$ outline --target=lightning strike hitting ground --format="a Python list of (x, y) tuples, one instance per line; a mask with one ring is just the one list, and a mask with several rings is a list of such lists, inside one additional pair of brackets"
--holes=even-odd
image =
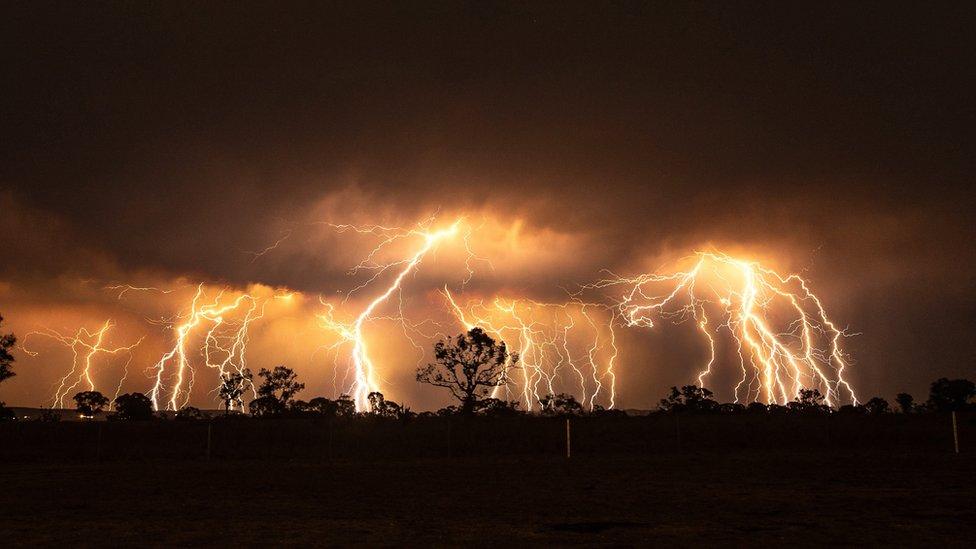
[[(462, 271), (452, 289), (445, 283), (441, 291), (452, 316), (466, 331), (478, 325), (519, 357), (518, 371), (505, 376), (512, 383), (493, 389), (493, 398), (517, 398), (531, 412), (547, 394), (569, 393), (588, 409), (617, 405), (619, 357), (617, 330), (623, 327), (653, 328), (662, 321), (676, 324), (693, 323), (708, 354), (693, 382), (702, 387), (716, 381), (716, 371), (731, 361), (739, 368), (729, 390), (736, 401), (789, 402), (804, 388), (819, 388), (830, 406), (858, 399), (844, 374), (850, 362), (841, 345), (846, 333), (828, 317), (820, 299), (799, 274), (782, 275), (759, 263), (716, 252), (697, 252), (684, 270), (624, 277), (613, 274), (570, 293), (563, 302), (541, 302), (516, 294), (511, 297), (469, 297), (462, 293), (475, 274), (475, 262), (492, 263), (474, 253), (470, 240), (485, 223), (475, 228), (459, 216), (449, 225), (439, 227), (434, 215), (409, 228), (328, 224), (340, 234), (351, 232), (376, 241), (349, 274), (361, 276), (359, 282), (335, 303), (318, 298), (324, 310), (315, 315), (322, 327), (339, 337), (325, 348), (334, 355), (336, 393), (350, 394), (360, 412), (368, 407), (368, 395), (384, 384), (374, 356), (382, 342), (368, 334), (371, 323), (382, 320), (397, 323), (418, 357), (418, 367), (427, 355), (430, 342), (454, 333), (429, 313), (416, 323), (406, 317), (405, 283), (437, 249), (446, 249), (453, 268)], [(177, 410), (189, 403), (199, 365), (214, 370), (217, 379), (231, 372), (244, 373), (251, 325), (263, 317), (268, 303), (291, 304), (298, 292), (207, 290), (199, 283), (185, 312), (164, 322), (173, 333), (171, 346), (148, 370), (153, 384), (148, 394), (155, 408)], [(50, 337), (73, 351), (72, 369), (60, 380), (52, 402), (60, 408), (71, 391), (84, 382), (93, 391), (92, 365), (97, 355), (130, 352), (137, 344), (112, 348), (103, 343), (112, 323), (107, 320), (97, 331), (80, 330), (71, 337), (48, 329), (27, 334)], [(121, 284), (105, 287), (118, 293), (119, 299), (134, 291), (170, 294), (176, 290)], [(291, 232), (255, 255), (255, 259), (276, 248)], [(121, 390), (124, 374), (115, 391)]]
[[(614, 363), (618, 354), (612, 321), (599, 324), (594, 320), (595, 313), (605, 317), (607, 308), (602, 305), (573, 300), (566, 303), (547, 303), (524, 299), (508, 299), (496, 298), (488, 302), (482, 299), (471, 299), (461, 306), (446, 286), (442, 292), (452, 311), (465, 330), (478, 326), (497, 339), (506, 343), (507, 347), (519, 356), (522, 372), (520, 398), (527, 410), (534, 410), (543, 397), (559, 393), (573, 394), (582, 403), (592, 409), (605, 392), (608, 408), (615, 406)], [(495, 388), (492, 396), (498, 398), (501, 391), (509, 389), (505, 386)]]
[[(365, 325), (373, 320), (384, 318), (400, 322), (404, 327), (404, 331), (413, 346), (422, 350), (421, 346), (409, 336), (408, 330), (417, 330), (418, 325), (407, 322), (404, 317), (401, 290), (405, 278), (417, 269), (427, 254), (443, 241), (454, 238), (460, 233), (464, 218), (459, 218), (446, 228), (435, 230), (429, 228), (435, 219), (431, 217), (411, 229), (377, 226), (331, 225), (341, 233), (349, 231), (380, 236), (381, 240), (366, 256), (362, 261), (350, 270), (350, 275), (365, 271), (371, 273), (367, 280), (353, 288), (342, 301), (344, 305), (351, 296), (372, 286), (386, 272), (396, 272), (393, 280), (386, 285), (359, 311), (351, 322), (342, 322), (335, 319), (336, 307), (325, 303), (326, 311), (318, 316), (323, 327), (339, 335), (339, 341), (332, 346), (333, 351), (347, 344), (351, 346), (350, 355), (354, 377), (349, 393), (355, 401), (357, 410), (365, 410), (368, 405), (367, 397), (370, 392), (379, 390), (379, 383), (364, 332)], [(409, 255), (385, 262), (377, 258), (390, 245), (404, 239), (415, 239), (420, 241)], [(462, 285), (473, 277), (472, 260), (483, 260), (472, 253), (468, 241), (473, 229), (468, 228), (464, 233), (465, 265), (467, 273)], [(377, 311), (391, 300), (395, 293), (400, 295), (396, 314), (384, 317), (376, 316)]]
[[(187, 311), (170, 323), (174, 333), (174, 341), (172, 346), (151, 369), (155, 381), (149, 395), (154, 407), (159, 410), (161, 401), (169, 410), (178, 410), (188, 404), (195, 379), (195, 369), (189, 353), (193, 349), (198, 349), (203, 358), (203, 365), (215, 370), (218, 378), (233, 371), (243, 374), (246, 367), (246, 353), (249, 340), (249, 329), (252, 323), (263, 317), (267, 300), (244, 293), (229, 301), (225, 299), (226, 290), (218, 290), (211, 301), (205, 302), (204, 285), (199, 284)], [(287, 293), (282, 298), (287, 300)]]
[[(627, 326), (653, 328), (656, 318), (676, 322), (693, 321), (709, 347), (709, 359), (695, 379), (700, 387), (705, 385), (717, 362), (717, 332), (726, 331), (734, 343), (742, 376), (732, 390), (736, 402), (760, 400), (783, 404), (794, 399), (802, 387), (822, 389), (827, 404), (834, 405), (845, 398), (857, 403), (857, 397), (843, 374), (849, 362), (840, 344), (845, 333), (828, 318), (821, 301), (809, 288), (808, 282), (796, 274), (784, 276), (753, 261), (738, 259), (722, 253), (698, 252), (692, 269), (668, 274), (643, 274), (633, 277), (612, 277), (584, 286), (583, 290), (621, 290), (608, 297)], [(713, 325), (709, 311), (723, 320)]]
[(115, 323), (110, 319), (104, 322), (99, 329), (92, 331), (82, 327), (73, 335), (65, 335), (52, 329), (46, 329), (26, 333), (22, 347), (23, 351), (34, 358), (40, 353), (27, 348), (27, 340), (32, 336), (41, 336), (52, 339), (71, 350), (72, 354), (72, 368), (60, 379), (51, 403), (52, 408), (64, 408), (65, 400), (77, 386), (85, 382), (88, 391), (96, 391), (96, 385), (93, 370), (97, 355), (114, 355), (126, 352), (129, 356), (123, 368), (124, 372), (118, 384), (115, 394), (117, 397), (127, 373), (128, 364), (131, 359), (131, 351), (145, 339), (141, 337), (136, 343), (127, 346), (111, 347), (105, 346), (105, 338)]

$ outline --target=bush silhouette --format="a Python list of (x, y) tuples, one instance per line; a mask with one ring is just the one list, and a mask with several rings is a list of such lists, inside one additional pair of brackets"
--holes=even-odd
[(946, 378), (941, 378), (932, 383), (930, 391), (930, 395), (927, 405), (934, 411), (944, 412), (961, 410), (969, 407), (969, 402), (976, 394), (976, 384), (966, 379), (958, 379), (950, 380)]
[(183, 407), (175, 415), (175, 419), (179, 421), (196, 421), (206, 419), (207, 416), (198, 408), (190, 406)]
[(901, 412), (906, 414), (911, 413), (915, 410), (914, 398), (910, 394), (904, 393), (899, 393), (896, 397), (896, 402), (899, 406)]
[(830, 408), (824, 403), (825, 397), (816, 389), (801, 389), (798, 394), (795, 400), (788, 403), (787, 406), (791, 411), (799, 413), (830, 413)]
[(97, 391), (86, 391), (75, 394), (73, 398), (76, 404), (77, 411), (85, 418), (92, 418), (98, 412), (110, 403), (109, 399)]
[(153, 419), (153, 414), (152, 401), (145, 395), (141, 393), (130, 393), (122, 395), (115, 399), (114, 405), (116, 412), (116, 418), (123, 420), (134, 420), (143, 421)]
[(576, 400), (574, 396), (564, 393), (553, 395), (547, 395), (540, 399), (540, 404), (544, 415), (566, 416), (583, 414), (583, 406)]
[(873, 397), (864, 404), (864, 408), (871, 414), (883, 414), (891, 411), (889, 403), (884, 399), (880, 397)]
[[(16, 375), (12, 369), (12, 365), (15, 359), (10, 351), (16, 343), (16, 337), (12, 334), (0, 335), (0, 383)], [(16, 419), (12, 410), (5, 408), (5, 403), (0, 400), (0, 420), (6, 419), (9, 420)], [(0, 324), (1, 326), (4, 318), (0, 315)]]
[(719, 405), (716, 401), (712, 399), (713, 393), (709, 390), (705, 388), (700, 388), (694, 385), (686, 385), (679, 389), (673, 386), (666, 398), (661, 400), (659, 407), (662, 411), (669, 412), (712, 412), (718, 410)]

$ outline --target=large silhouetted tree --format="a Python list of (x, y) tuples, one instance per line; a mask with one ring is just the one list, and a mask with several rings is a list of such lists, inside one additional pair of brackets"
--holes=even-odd
[(966, 407), (969, 402), (976, 394), (976, 384), (970, 380), (964, 379), (958, 379), (950, 380), (946, 378), (941, 378), (932, 383), (930, 391), (930, 396), (927, 403), (930, 408), (935, 411), (951, 411), (960, 410)]
[(886, 400), (880, 397), (873, 397), (864, 404), (864, 408), (871, 414), (884, 414), (890, 412), (890, 405)]
[(371, 392), (367, 397), (370, 414), (380, 417), (389, 418), (401, 418), (405, 412), (402, 406), (392, 401), (386, 399), (382, 393), (378, 392)]
[[(13, 333), (4, 335), (0, 334), (0, 383), (16, 374), (12, 371), (12, 364), (15, 360), (10, 351), (14, 346), (16, 342), (16, 338)], [(4, 402), (0, 401), (0, 419), (13, 419), (14, 415), (12, 411), (6, 408)], [(0, 326), (4, 318), (0, 315)]]
[(225, 408), (225, 415), (229, 414), (229, 408), (233, 405), (243, 405), (243, 395), (247, 389), (251, 386), (253, 377), (251, 371), (246, 369), (242, 372), (233, 372), (229, 374), (223, 374), (221, 377), (222, 381), (219, 390), (219, 397), (224, 402)]
[[(15, 360), (10, 351), (16, 343), (16, 337), (12, 333), (4, 335), (0, 335), (0, 383), (16, 374), (12, 371), (12, 364)], [(0, 326), (2, 326), (3, 318), (4, 317), (0, 316)]]
[(718, 410), (719, 404), (712, 398), (713, 394), (710, 390), (692, 385), (687, 385), (679, 389), (673, 386), (666, 398), (661, 400), (659, 406), (661, 410), (668, 412), (681, 412), (685, 411), (696, 412), (710, 412)]
[(122, 395), (115, 399), (114, 404), (118, 419), (129, 420), (148, 420), (153, 418), (153, 414), (152, 401), (145, 395), (141, 393), (130, 393)]
[(518, 355), (509, 353), (504, 342), (497, 342), (480, 328), (472, 328), (466, 333), (438, 341), (434, 348), (434, 362), (417, 369), (417, 381), (450, 389), (453, 396), (461, 402), (461, 413), (467, 416), (473, 415), (479, 400), (488, 396), (492, 389), (508, 384), (508, 370), (518, 362)]
[(292, 370), (283, 366), (276, 366), (273, 370), (261, 369), (258, 375), (264, 380), (257, 390), (258, 397), (249, 404), (249, 409), (253, 415), (262, 417), (282, 415), (288, 410), (294, 396), (305, 388), (304, 383), (297, 382), (297, 374)]
[(435, 362), (417, 369), (416, 381), (450, 389), (454, 397), (460, 401), (462, 414), (469, 416), (473, 414), (480, 399), (488, 397), (492, 389), (508, 383), (508, 370), (516, 365), (518, 359), (517, 355), (508, 353), (505, 342), (497, 342), (485, 333), (481, 328), (475, 327), (466, 333), (439, 341), (434, 348)]
[(77, 410), (84, 418), (91, 418), (109, 404), (110, 400), (101, 393), (97, 391), (84, 391), (74, 395), (73, 400), (75, 401)]
[(896, 397), (896, 402), (899, 406), (901, 412), (906, 414), (911, 413), (915, 410), (914, 399), (912, 395), (907, 393), (899, 393)]

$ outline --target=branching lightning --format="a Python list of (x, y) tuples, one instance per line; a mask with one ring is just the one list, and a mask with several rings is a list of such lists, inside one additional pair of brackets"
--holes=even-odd
[(96, 385), (93, 375), (95, 360), (98, 355), (115, 355), (126, 352), (129, 356), (124, 366), (124, 373), (116, 389), (115, 395), (117, 397), (127, 373), (128, 364), (131, 360), (131, 351), (145, 339), (141, 338), (135, 343), (127, 346), (109, 347), (105, 342), (107, 334), (115, 325), (110, 318), (104, 322), (99, 329), (92, 331), (82, 327), (73, 335), (66, 335), (52, 329), (46, 329), (30, 332), (25, 335), (22, 348), (29, 356), (36, 357), (39, 353), (28, 348), (27, 341), (32, 336), (43, 336), (54, 340), (71, 350), (73, 358), (71, 368), (59, 381), (52, 400), (52, 407), (63, 408), (66, 400), (76, 387), (83, 383), (87, 386), (89, 391), (96, 391)]
[[(350, 270), (350, 274), (369, 273), (367, 279), (352, 289), (342, 301), (343, 305), (355, 294), (379, 284), (378, 280), (387, 272), (395, 273), (393, 280), (383, 285), (350, 322), (337, 321), (335, 305), (324, 303), (326, 311), (318, 316), (322, 326), (338, 335), (339, 339), (331, 348), (335, 350), (346, 345), (350, 346), (350, 357), (354, 379), (349, 391), (359, 411), (367, 408), (367, 394), (379, 389), (379, 381), (364, 331), (366, 325), (371, 321), (383, 318), (400, 322), (408, 339), (414, 347), (422, 350), (422, 346), (412, 338), (410, 332), (417, 333), (420, 326), (428, 322), (414, 323), (408, 322), (403, 312), (402, 287), (406, 278), (417, 270), (423, 259), (443, 241), (457, 237), (463, 230), (466, 276), (462, 284), (470, 280), (474, 272), (471, 261), (484, 260), (472, 253), (468, 240), (474, 229), (462, 229), (464, 218), (458, 218), (449, 226), (435, 230), (430, 228), (436, 219), (432, 216), (410, 229), (380, 226), (330, 225), (341, 233), (351, 231), (358, 233), (378, 236), (381, 240), (365, 257), (362, 261)], [(408, 254), (389, 261), (383, 261), (378, 258), (393, 243), (407, 239), (419, 241)], [(378, 311), (391, 300), (395, 293), (399, 296), (396, 314), (377, 317)]]
[[(545, 395), (563, 392), (575, 394), (579, 401), (593, 409), (604, 392), (609, 408), (615, 405), (614, 363), (618, 353), (613, 323), (608, 321), (598, 324), (593, 315), (606, 316), (607, 308), (599, 304), (573, 300), (563, 303), (548, 303), (525, 299), (510, 299), (496, 298), (487, 302), (482, 299), (471, 299), (462, 306), (446, 286), (442, 292), (453, 313), (465, 330), (478, 326), (501, 341), (520, 357), (521, 379), (520, 397), (527, 410), (533, 410)], [(500, 392), (509, 388), (497, 386), (492, 396), (497, 398)]]
[[(846, 398), (856, 403), (857, 397), (843, 374), (849, 363), (840, 342), (846, 334), (829, 319), (820, 300), (810, 289), (806, 280), (796, 274), (784, 276), (756, 262), (739, 259), (718, 252), (698, 252), (692, 269), (668, 274), (643, 274), (633, 277), (613, 276), (585, 286), (583, 290), (622, 290), (608, 297), (626, 326), (653, 328), (656, 318), (676, 322), (693, 321), (708, 345), (710, 358), (695, 378), (699, 386), (704, 386), (717, 361), (716, 333), (723, 330), (728, 332), (734, 342), (743, 376), (732, 391), (736, 401), (763, 400), (770, 403), (785, 403), (794, 399), (801, 388), (818, 388), (823, 390), (827, 404), (832, 405)], [(724, 319), (713, 326), (708, 311), (714, 311)]]
[[(249, 340), (249, 329), (254, 322), (263, 317), (267, 301), (244, 293), (232, 299), (227, 299), (225, 290), (218, 290), (210, 301), (206, 300), (204, 285), (199, 284), (189, 306), (189, 310), (169, 322), (174, 334), (172, 347), (163, 355), (151, 369), (154, 383), (149, 395), (156, 410), (163, 406), (167, 409), (176, 410), (187, 405), (194, 385), (195, 370), (190, 351), (197, 349), (204, 365), (216, 371), (216, 379), (233, 371), (243, 374), (247, 366), (246, 353)], [(274, 298), (290, 299), (290, 294), (279, 294)]]
[[(458, 324), (466, 330), (479, 326), (519, 356), (518, 371), (506, 376), (512, 383), (494, 389), (493, 398), (517, 398), (531, 412), (547, 394), (568, 393), (589, 409), (617, 406), (621, 351), (617, 340), (623, 328), (654, 328), (662, 323), (693, 325), (706, 353), (703, 362), (689, 381), (701, 386), (726, 381), (722, 366), (733, 363), (735, 378), (728, 386), (735, 401), (789, 402), (804, 388), (819, 388), (830, 406), (858, 399), (845, 374), (851, 362), (841, 345), (848, 333), (827, 316), (823, 303), (800, 274), (783, 275), (761, 264), (715, 251), (697, 252), (681, 270), (622, 276), (612, 273), (556, 300), (538, 301), (510, 289), (496, 295), (469, 289), (479, 263), (495, 269), (489, 260), (476, 254), (471, 243), (487, 223), (474, 226), (462, 215), (446, 225), (433, 215), (410, 227), (321, 223), (339, 234), (352, 234), (370, 241), (370, 248), (348, 272), (357, 282), (336, 301), (319, 298), (318, 325), (335, 336), (326, 347), (335, 361), (335, 392), (350, 394), (360, 412), (368, 408), (368, 395), (386, 384), (376, 358), (383, 349), (374, 322), (388, 321), (396, 323), (422, 363), (433, 340), (451, 335)], [(148, 393), (156, 409), (178, 410), (188, 404), (201, 365), (213, 370), (217, 379), (232, 372), (245, 373), (251, 328), (264, 314), (269, 303), (290, 303), (299, 292), (232, 291), (205, 287), (201, 282), (183, 311), (161, 322), (173, 333), (166, 351), (147, 369), (152, 385)], [(27, 336), (46, 336), (73, 350), (72, 368), (60, 381), (52, 402), (62, 407), (67, 394), (83, 382), (94, 391), (92, 364), (99, 355), (128, 353), (143, 340), (129, 346), (111, 347), (103, 343), (113, 324), (108, 320), (95, 332), (83, 328), (69, 337), (53, 330), (34, 331)], [(449, 316), (423, 315), (418, 323), (408, 319), (410, 279), (442, 249), (447, 249), (458, 275), (451, 283), (437, 282)], [(120, 300), (132, 291), (170, 294), (176, 290), (125, 284), (106, 285)], [(249, 254), (257, 261), (293, 235), (289, 229), (267, 248)], [(520, 247), (518, 260), (537, 268), (538, 250), (527, 253)], [(506, 242), (503, 254), (516, 246)], [(121, 390), (124, 374), (115, 391)]]

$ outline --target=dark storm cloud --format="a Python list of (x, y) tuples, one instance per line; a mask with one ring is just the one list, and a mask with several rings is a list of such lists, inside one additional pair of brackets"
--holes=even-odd
[[(361, 220), (407, 223), (438, 209), (489, 212), (572, 237), (583, 249), (559, 277), (540, 276), (534, 285), (540, 293), (568, 280), (594, 277), (602, 266), (632, 271), (703, 244), (767, 250), (793, 268), (804, 268), (838, 300), (839, 316), (865, 335), (853, 343), (879, 392), (919, 385), (935, 375), (972, 373), (973, 266), (976, 262), (970, 229), (972, 154), (973, 7), (967, 4), (896, 8), (885, 2), (794, 7), (780, 2), (740, 6), (705, 3), (650, 5), (427, 3), (420, 7), (354, 3), (330, 6), (193, 3), (8, 4), (3, 8), (6, 74), (2, 88), (3, 145), (0, 149), (4, 239), (18, 252), (0, 267), (0, 276), (38, 285), (67, 273), (108, 279), (139, 271), (243, 283), (255, 281), (313, 291), (332, 292), (343, 271), (327, 251), (301, 252), (323, 210)], [(295, 242), (253, 264), (246, 252), (262, 249), (290, 230)], [(342, 195), (351, 197), (347, 209), (318, 207)]]

